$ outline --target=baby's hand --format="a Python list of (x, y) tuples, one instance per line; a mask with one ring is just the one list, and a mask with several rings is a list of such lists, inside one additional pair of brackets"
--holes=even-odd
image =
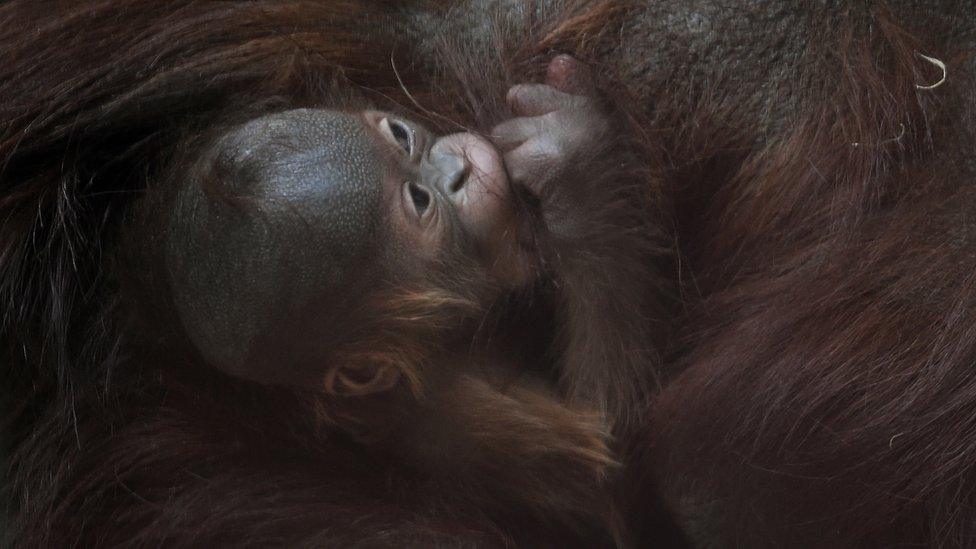
[(545, 84), (522, 84), (511, 87), (507, 95), (507, 101), (517, 117), (496, 126), (491, 135), (504, 154), (504, 162), (513, 183), (524, 187), (538, 197), (551, 193), (550, 184), (571, 173), (574, 163), (588, 161), (587, 155), (596, 155), (608, 133), (608, 118), (597, 105), (595, 88), (588, 70), (571, 56), (561, 55), (554, 58), (548, 66)]

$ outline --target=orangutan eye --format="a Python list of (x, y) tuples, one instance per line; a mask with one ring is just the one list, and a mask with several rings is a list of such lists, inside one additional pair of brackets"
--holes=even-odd
[(408, 191), (418, 217), (423, 217), (430, 204), (431, 198), (429, 192), (425, 189), (413, 183), (408, 183)]
[(390, 141), (405, 151), (407, 155), (411, 155), (414, 149), (415, 133), (411, 128), (402, 122), (392, 118), (386, 117), (379, 124), (382, 131)]

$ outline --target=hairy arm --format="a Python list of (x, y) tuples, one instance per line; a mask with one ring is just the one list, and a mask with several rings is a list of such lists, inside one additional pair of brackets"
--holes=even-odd
[(512, 87), (507, 97), (516, 117), (497, 126), (492, 135), (506, 153), (505, 162), (511, 178), (539, 199), (543, 229), (541, 235), (543, 259), (557, 287), (561, 318), (559, 348), (562, 386), (571, 400), (600, 409), (617, 426), (638, 420), (654, 379), (654, 301), (658, 288), (653, 261), (655, 250), (654, 233), (647, 218), (647, 188), (649, 180), (635, 145), (620, 128), (625, 125), (606, 112), (595, 98), (595, 87), (585, 68), (569, 56), (557, 56), (549, 65), (546, 84), (525, 84)]

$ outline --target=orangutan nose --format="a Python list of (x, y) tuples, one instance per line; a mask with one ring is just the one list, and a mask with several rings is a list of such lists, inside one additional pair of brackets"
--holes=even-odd
[(451, 147), (440, 148), (435, 145), (428, 157), (431, 169), (431, 183), (448, 198), (452, 198), (457, 194), (462, 191), (471, 169), (471, 164), (462, 154)]

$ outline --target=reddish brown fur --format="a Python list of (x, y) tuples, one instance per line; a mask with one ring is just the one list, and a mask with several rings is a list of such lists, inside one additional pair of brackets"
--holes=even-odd
[[(601, 57), (604, 42), (636, 11), (636, 2), (587, 3), (526, 30), (523, 50), (500, 41), (488, 67), (458, 53), (437, 58), (428, 73), (374, 29), (387, 27), (379, 14), (399, 2), (254, 2), (247, 5), (127, 0), (64, 7), (52, 2), (7, 2), (0, 10), (0, 124), (0, 298), (4, 304), (2, 376), (18, 396), (5, 433), (19, 443), (12, 470), (18, 507), (17, 540), (29, 546), (81, 542), (311, 544), (555, 543), (581, 539), (566, 524), (594, 514), (595, 477), (608, 466), (603, 428), (590, 415), (555, 404), (544, 392), (520, 387), (502, 396), (482, 378), (462, 377), (440, 395), (495, 411), (486, 417), (459, 406), (456, 423), (439, 433), (445, 446), (479, 458), (485, 446), (498, 451), (499, 463), (471, 460), (484, 476), (467, 476), (431, 455), (402, 455), (399, 445), (362, 453), (352, 425), (399, 406), (412, 412), (393, 431), (435, 408), (412, 408), (413, 390), (368, 399), (352, 418), (320, 396), (257, 388), (184, 365), (133, 363), (101, 256), (130, 194), (166, 164), (172, 144), (228, 112), (244, 116), (280, 105), (314, 104), (316, 95), (348, 80), (408, 106), (405, 87), (420, 104), (473, 128), (487, 128), (512, 78), (536, 77), (554, 49), (573, 53), (614, 76), (616, 60)], [(971, 33), (948, 37), (922, 7), (887, 10), (881, 1), (834, 8), (839, 23), (814, 28), (788, 88), (770, 93), (791, 117), (770, 122), (743, 111), (729, 84), (674, 78), (654, 97), (639, 97), (648, 112), (626, 109), (656, 177), (668, 182), (675, 205), (677, 279), (686, 313), (676, 320), (671, 376), (649, 413), (647, 434), (623, 460), (646, 466), (625, 483), (636, 488), (630, 515), (641, 541), (659, 542), (659, 496), (692, 539), (705, 545), (780, 546), (973, 545), (976, 407), (973, 226), (976, 114)], [(949, 80), (934, 91), (914, 87), (940, 78), (915, 52), (936, 56), (949, 65)], [(422, 379), (409, 368), (427, 349), (403, 349), (394, 361), (408, 379)], [(539, 448), (570, 468), (524, 468)], [(430, 460), (447, 473), (433, 478), (405, 464)], [(940, 2), (946, 13), (972, 16), (971, 2)], [(623, 85), (612, 98), (617, 105), (638, 105)], [(626, 368), (600, 382), (618, 386), (630, 382)], [(640, 418), (641, 395), (623, 411)], [(652, 188), (648, 193), (664, 212), (671, 206)], [(484, 438), (465, 438), (468, 426), (485, 431)], [(539, 418), (565, 435), (551, 439)], [(446, 37), (443, 51), (462, 51)], [(347, 421), (344, 435), (334, 436), (335, 425)]]
[[(801, 116), (757, 141), (723, 144), (737, 156), (732, 168), (706, 173), (716, 191), (682, 218), (688, 290), (698, 303), (684, 322), (680, 367), (685, 371), (664, 391), (654, 408), (648, 469), (697, 542), (749, 546), (889, 546), (894, 543), (970, 547), (976, 540), (974, 512), (976, 397), (973, 283), (976, 266), (972, 252), (974, 116), (972, 59), (935, 36), (908, 32), (910, 22), (878, 7), (865, 19), (856, 12), (840, 27), (820, 29), (822, 40), (809, 45), (803, 68), (794, 77), (809, 89), (799, 97)], [(941, 72), (915, 55), (918, 51), (954, 62), (947, 84), (928, 92), (914, 85), (938, 80)], [(717, 130), (709, 137), (694, 133), (685, 139), (695, 147), (713, 145)]]
[[(437, 354), (437, 328), (456, 326), (484, 306), (477, 296), (420, 288), (405, 289), (375, 307), (365, 303), (356, 346), (338, 346), (321, 394), (257, 387), (211, 372), (182, 341), (153, 258), (136, 237), (159, 203), (154, 197), (136, 209), (129, 205), (148, 188), (158, 194), (218, 128), (271, 110), (308, 105), (345, 105), (348, 87), (391, 109), (417, 99), (438, 108), (452, 120), (483, 128), (499, 117), (506, 77), (447, 86), (399, 49), (381, 3), (261, 2), (244, 3), (127, 1), (60, 6), (14, 1), (0, 8), (0, 43), (13, 61), (0, 68), (0, 106), (4, 230), (0, 236), (0, 294), (7, 309), (3, 325), (4, 377), (11, 385), (18, 412), (10, 417), (4, 433), (14, 441), (10, 488), (17, 500), (10, 540), (22, 546), (135, 544), (368, 545), (603, 543), (622, 534), (604, 486), (615, 465), (603, 416), (565, 405), (545, 387), (487, 376), (473, 358)], [(450, 58), (467, 75), (489, 55), (524, 67), (545, 62), (541, 54), (473, 51), (470, 59)], [(477, 105), (459, 98), (458, 90), (477, 90)]]

